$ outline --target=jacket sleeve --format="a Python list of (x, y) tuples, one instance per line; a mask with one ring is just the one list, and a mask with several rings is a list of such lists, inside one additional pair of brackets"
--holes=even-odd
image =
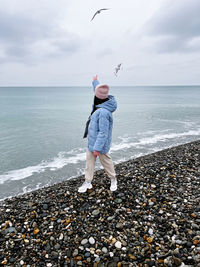
[(96, 87), (99, 83), (99, 81), (98, 80), (93, 80), (92, 85), (93, 83), (93, 90), (94, 92)]
[(102, 113), (100, 114), (99, 123), (99, 131), (97, 135), (96, 141), (93, 149), (97, 151), (101, 151), (103, 148), (106, 142), (108, 137), (109, 127), (109, 118), (108, 114), (104, 113)]

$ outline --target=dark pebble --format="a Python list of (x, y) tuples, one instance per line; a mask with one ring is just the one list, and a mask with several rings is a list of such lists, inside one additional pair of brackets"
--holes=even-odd
[(10, 258), (9, 262), (10, 260), (10, 263), (14, 263), (16, 260), (16, 258)]

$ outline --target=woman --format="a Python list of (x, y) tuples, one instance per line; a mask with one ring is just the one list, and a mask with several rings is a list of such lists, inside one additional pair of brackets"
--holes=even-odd
[(108, 153), (110, 149), (111, 142), (112, 136), (113, 120), (112, 113), (117, 109), (117, 103), (113, 95), (108, 95), (109, 89), (109, 85), (100, 85), (96, 75), (93, 80), (93, 86), (95, 95), (93, 109), (90, 117), (87, 123), (85, 132), (84, 137), (88, 137), (88, 148), (86, 154), (85, 182), (79, 187), (78, 192), (83, 193), (92, 188), (92, 183), (93, 178), (96, 159), (99, 156), (100, 161), (111, 181), (110, 191), (114, 191), (117, 190), (117, 181), (113, 161)]

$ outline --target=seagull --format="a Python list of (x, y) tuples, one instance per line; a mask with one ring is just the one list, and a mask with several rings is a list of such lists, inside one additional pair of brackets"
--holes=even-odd
[(122, 63), (118, 64), (118, 65), (115, 69), (115, 73), (114, 71), (115, 76), (117, 76), (117, 72), (120, 70)]
[(97, 11), (96, 12), (92, 18), (91, 21), (92, 21), (97, 14), (101, 14), (99, 13), (104, 10), (108, 10), (108, 8), (103, 8), (101, 9), (100, 9)]

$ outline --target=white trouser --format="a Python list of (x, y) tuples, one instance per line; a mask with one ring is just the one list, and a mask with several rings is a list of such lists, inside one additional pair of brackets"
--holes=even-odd
[[(85, 178), (86, 180), (91, 182), (93, 179), (94, 172), (96, 159), (93, 154), (94, 153), (90, 152), (87, 148), (86, 155), (86, 161)], [(114, 169), (114, 165), (111, 158), (109, 154), (99, 154), (99, 158), (101, 163), (105, 170), (105, 171), (109, 177), (111, 179), (115, 178), (116, 174)]]

